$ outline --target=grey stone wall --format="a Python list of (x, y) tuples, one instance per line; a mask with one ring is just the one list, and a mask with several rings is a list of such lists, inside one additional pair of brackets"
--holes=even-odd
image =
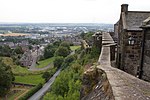
[[(139, 75), (138, 74), (140, 64), (141, 50), (141, 44), (142, 36), (142, 32), (128, 32), (126, 36), (125, 37), (125, 42), (124, 46), (125, 44), (124, 53), (125, 51), (124, 60), (124, 71), (135, 76)], [(133, 37), (134, 39), (134, 44), (132, 45), (128, 43), (129, 41), (129, 37)]]
[[(117, 59), (118, 61), (116, 62), (120, 63), (120, 69), (125, 71), (126, 72), (135, 76), (137, 76), (139, 71), (140, 64), (141, 50), (142, 33), (142, 32), (129, 31), (125, 31), (125, 30), (121, 32), (118, 36), (119, 36), (119, 40), (118, 45), (119, 43), (118, 51), (117, 53), (120, 53), (120, 57), (119, 59), (119, 54), (118, 55), (118, 59)], [(134, 43), (133, 45), (129, 44), (129, 37), (133, 37), (134, 39)]]
[(144, 56), (143, 61), (143, 70), (142, 79), (149, 81), (150, 81), (150, 30), (149, 28), (146, 32), (145, 30), (145, 44), (144, 51), (144, 55), (143, 58)]

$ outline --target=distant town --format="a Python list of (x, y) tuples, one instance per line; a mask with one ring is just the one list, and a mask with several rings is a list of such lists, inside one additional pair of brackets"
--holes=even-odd
[[(75, 56), (76, 55), (80, 56), (78, 59), (80, 58), (84, 60), (86, 58), (89, 62), (95, 59), (99, 56), (100, 49), (98, 45), (95, 49), (94, 46), (94, 41), (97, 40), (97, 35), (92, 35), (98, 32), (113, 32), (113, 24), (110, 24), (82, 23), (77, 24), (73, 23), (68, 23), (62, 24), (64, 23), (54, 24), (45, 24), (23, 23), (15, 24), (13, 23), (1, 23), (0, 26), (0, 65), (1, 63), (0, 69), (4, 68), (3, 64), (10, 66), (10, 73), (5, 73), (9, 71), (4, 71), (4, 75), (10, 75), (8, 82), (13, 81), (8, 86), (12, 87), (7, 90), (12, 89), (8, 92), (0, 94), (0, 100), (2, 96), (2, 98), (9, 99), (13, 97), (17, 100), (20, 98), (25, 98), (25, 100), (31, 96), (32, 92), (34, 93), (41, 88), (43, 84), (48, 84), (47, 89), (42, 90), (43, 92), (38, 92), (41, 93), (37, 96), (33, 96), (34, 99), (31, 98), (31, 100), (35, 100), (35, 99), (43, 96), (43, 93), (47, 92), (50, 86), (54, 81), (56, 77), (60, 72), (60, 67), (69, 67), (70, 60), (74, 61), (74, 65), (79, 63), (75, 63), (77, 60)], [(85, 57), (81, 56), (81, 48), (83, 49), (83, 52), (89, 52), (91, 51), (93, 45), (93, 49), (94, 56), (90, 59), (87, 59), (84, 53)], [(15, 96), (20, 90), (22, 94), (18, 96)], [(88, 44), (84, 41), (83, 43), (83, 37), (87, 40)], [(52, 77), (53, 80), (49, 82), (46, 82)], [(25, 97), (21, 96), (25, 93)], [(33, 90), (29, 88), (34, 87)], [(69, 61), (65, 60), (66, 59), (70, 59)], [(96, 50), (98, 52), (95, 55)], [(34, 88), (38, 90), (34, 91)], [(92, 39), (95, 37), (95, 40)], [(84, 49), (88, 49), (86, 50), (84, 51)], [(80, 66), (80, 70), (82, 70)], [(68, 70), (68, 68), (65, 69)], [(55, 74), (56, 71), (56, 76)]]

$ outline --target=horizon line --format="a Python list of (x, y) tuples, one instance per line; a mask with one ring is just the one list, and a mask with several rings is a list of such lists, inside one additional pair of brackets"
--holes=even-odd
[(100, 23), (92, 22), (94, 23), (88, 22), (0, 22), (0, 24), (114, 24), (112, 23)]

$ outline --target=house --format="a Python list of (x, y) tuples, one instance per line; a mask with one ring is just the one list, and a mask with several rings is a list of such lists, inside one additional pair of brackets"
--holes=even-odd
[[(145, 29), (144, 26), (142, 30), (141, 26), (143, 22), (144, 21), (148, 18), (150, 17), (150, 12), (146, 11), (128, 11), (128, 4), (122, 4), (121, 7), (121, 11), (120, 18), (114, 26), (116, 36), (118, 36), (117, 47), (117, 51), (116, 64), (119, 69), (123, 70), (128, 73), (138, 77), (142, 76), (140, 75), (148, 72), (144, 72), (148, 69), (146, 67), (145, 70), (143, 65), (144, 59), (142, 63), (141, 61), (145, 58), (143, 58), (142, 59), (143, 55), (142, 51), (143, 52), (145, 53), (146, 52), (141, 50), (143, 50), (143, 46), (144, 42), (143, 40), (145, 32), (143, 29)], [(150, 77), (150, 75), (145, 75)], [(145, 56), (143, 57), (148, 57), (146, 56)], [(149, 43), (145, 44), (146, 45)], [(150, 58), (149, 61), (150, 63)], [(148, 55), (150, 55), (149, 53)], [(147, 59), (148, 60), (147, 58), (145, 60)]]
[(33, 61), (33, 57), (31, 53), (31, 51), (26, 51), (28, 52), (25, 52), (20, 60), (20, 62), (21, 66), (25, 66), (26, 67), (31, 66)]

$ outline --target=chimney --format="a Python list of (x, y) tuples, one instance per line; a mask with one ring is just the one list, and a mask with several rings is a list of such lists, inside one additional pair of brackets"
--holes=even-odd
[(127, 13), (128, 11), (128, 4), (122, 4), (121, 7), (121, 12), (123, 12)]

